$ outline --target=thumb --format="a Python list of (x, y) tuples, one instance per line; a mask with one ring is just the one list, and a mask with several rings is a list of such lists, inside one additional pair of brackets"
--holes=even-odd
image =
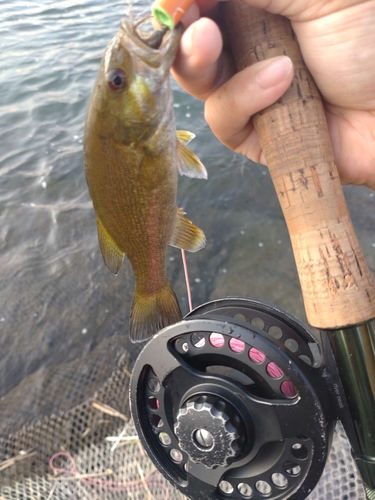
[(205, 119), (218, 139), (231, 149), (244, 155), (254, 161), (258, 162), (261, 154), (259, 143), (251, 121), (251, 116), (272, 104), (287, 90), (293, 79), (293, 65), (291, 59), (285, 56), (281, 56), (256, 63), (237, 73), (208, 97), (205, 106)]

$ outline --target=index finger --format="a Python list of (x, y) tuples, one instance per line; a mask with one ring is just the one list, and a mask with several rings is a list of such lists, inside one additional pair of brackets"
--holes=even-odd
[(217, 88), (231, 77), (234, 73), (234, 66), (230, 56), (226, 51), (222, 52), (223, 44), (222, 36), (218, 26), (214, 21), (208, 18), (200, 18), (188, 27), (181, 38), (180, 48), (172, 68), (172, 74), (177, 82), (189, 93), (201, 99), (206, 100), (211, 94)]

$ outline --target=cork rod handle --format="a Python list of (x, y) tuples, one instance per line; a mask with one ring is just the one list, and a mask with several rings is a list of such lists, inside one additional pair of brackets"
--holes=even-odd
[(360, 247), (349, 215), (335, 163), (323, 106), (319, 92), (303, 60), (299, 46), (288, 19), (250, 7), (239, 0), (232, 0), (225, 5), (225, 17), (231, 48), (238, 71), (258, 61), (285, 54), (293, 60), (295, 73), (292, 85), (278, 102), (254, 116), (253, 121), (284, 215), (290, 236), (303, 294), (307, 317), (310, 324), (321, 329), (336, 329), (360, 324), (375, 317), (375, 290), (371, 275)]

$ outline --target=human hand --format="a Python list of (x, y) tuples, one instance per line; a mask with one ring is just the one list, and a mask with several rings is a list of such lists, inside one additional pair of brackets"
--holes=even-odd
[[(375, 20), (375, 1), (345, 0), (330, 1), (318, 0), (312, 3), (307, 0), (282, 0), (271, 2), (264, 0), (246, 0), (247, 4), (289, 17), (298, 39), (304, 59), (321, 92), (335, 157), (342, 183), (349, 184), (366, 185), (375, 190), (375, 34), (373, 27)], [(290, 59), (284, 56), (257, 63), (236, 74), (233, 61), (225, 46), (225, 29), (221, 30), (220, 3), (214, 0), (197, 0), (184, 20), (188, 27), (183, 35), (180, 48), (172, 72), (175, 79), (187, 92), (205, 101), (205, 118), (216, 136), (227, 146), (256, 162), (265, 163), (256, 133), (251, 121), (252, 115), (275, 102), (288, 89), (293, 77), (293, 69)]]

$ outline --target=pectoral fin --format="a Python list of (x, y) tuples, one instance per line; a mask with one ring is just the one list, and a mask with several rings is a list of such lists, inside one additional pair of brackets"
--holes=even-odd
[(207, 179), (207, 172), (204, 166), (197, 156), (187, 147), (187, 144), (196, 136), (192, 133), (187, 131), (177, 131), (177, 147), (178, 169), (179, 173), (188, 177), (193, 178), (200, 178)]
[(176, 247), (192, 252), (196, 252), (205, 246), (206, 242), (205, 236), (202, 230), (196, 226), (189, 220), (184, 217), (185, 212), (181, 208), (177, 208), (177, 214), (176, 223), (173, 234), (171, 240), (170, 245)]
[(117, 275), (121, 267), (123, 260), (125, 254), (119, 249), (107, 231), (105, 227), (101, 221), (99, 217), (97, 217), (97, 223), (99, 243), (102, 255), (105, 262), (110, 271), (114, 274)]
[(184, 145), (188, 145), (196, 136), (195, 134), (189, 131), (179, 130), (176, 131), (177, 138), (180, 143)]

